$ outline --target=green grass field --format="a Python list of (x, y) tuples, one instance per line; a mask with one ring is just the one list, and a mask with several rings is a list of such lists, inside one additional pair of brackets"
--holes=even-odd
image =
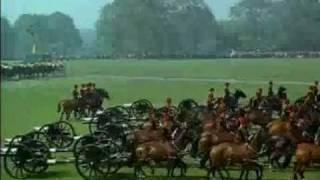
[[(224, 80), (235, 82), (230, 86), (234, 89), (239, 88), (244, 89), (248, 96), (252, 97), (258, 87), (267, 88), (267, 81), (272, 80), (278, 85), (285, 85), (288, 89), (289, 98), (293, 99), (303, 95), (308, 88), (308, 84), (320, 78), (320, 59), (253, 59), (249, 60), (241, 59), (233, 60), (187, 60), (183, 61), (171, 60), (162, 61), (156, 60), (120, 60), (116, 61), (104, 60), (71, 61), (66, 63), (67, 73), (66, 77), (35, 80), (28, 80), (1, 82), (1, 142), (6, 137), (10, 137), (30, 131), (34, 127), (58, 120), (57, 102), (62, 99), (70, 98), (73, 85), (90, 82), (95, 82), (98, 87), (106, 88), (111, 95), (111, 99), (105, 106), (128, 103), (141, 98), (146, 98), (158, 105), (162, 105), (167, 96), (173, 97), (174, 104), (185, 98), (192, 98), (204, 103), (209, 87), (215, 87), (218, 95), (222, 95)], [(80, 179), (73, 165), (61, 165), (49, 168), (47, 176), (37, 178), (49, 179)], [(291, 170), (283, 172), (271, 172), (266, 170), (266, 179), (288, 179), (292, 177)], [(72, 122), (78, 134), (84, 134), (88, 132), (87, 127), (74, 120)], [(205, 172), (194, 169), (189, 171), (190, 178), (183, 179), (198, 179), (199, 175), (204, 176)], [(306, 179), (320, 180), (320, 172), (313, 171), (306, 173)], [(133, 176), (121, 175), (112, 179), (133, 179)], [(2, 170), (1, 179), (10, 179)], [(166, 179), (164, 176), (151, 179)], [(133, 170), (123, 170), (129, 173)]]

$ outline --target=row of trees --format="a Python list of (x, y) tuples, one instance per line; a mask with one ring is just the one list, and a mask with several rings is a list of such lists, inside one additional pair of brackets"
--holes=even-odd
[[(181, 56), (200, 55), (205, 56), (229, 53), (233, 49), (245, 51), (251, 50), (272, 51), (320, 51), (320, 0), (241, 0), (231, 8), (229, 20), (217, 21), (213, 13), (204, 0), (115, 0), (110, 4), (106, 4), (101, 11), (100, 16), (96, 24), (97, 38), (96, 47), (90, 47), (92, 55), (101, 54), (120, 56), (132, 55), (137, 56), (168, 56), (177, 55)], [(61, 55), (70, 55), (79, 51), (82, 43), (79, 31), (74, 25), (72, 18), (64, 14), (57, 12), (50, 15), (30, 15), (26, 14), (19, 17), (12, 26), (5, 18), (1, 18), (1, 58), (19, 58), (31, 53), (32, 43), (36, 42), (38, 53), (53, 53)]]
[(36, 49), (37, 53), (47, 53), (61, 55), (65, 55), (74, 53), (77, 49), (81, 47), (82, 42), (79, 31), (75, 26), (72, 18), (60, 12), (58, 12), (48, 15), (36, 15), (26, 14), (22, 15), (17, 19), (13, 25), (10, 25), (7, 19), (1, 16), (1, 59), (22, 58), (31, 53), (34, 44), (36, 44)]
[(119, 55), (125, 55), (129, 54), (138, 55), (209, 55), (230, 52), (231, 49), (242, 50), (260, 50), (264, 51), (268, 50), (273, 51), (277, 50), (290, 51), (320, 50), (320, 2), (317, 0), (241, 0), (232, 7), (229, 20), (217, 21), (212, 12), (203, 0), (134, 0), (114, 0), (112, 4), (107, 4), (103, 9), (97, 22), (97, 37), (99, 46), (103, 53)]
[(320, 50), (320, 0), (241, 0), (240, 2), (231, 8), (231, 21), (226, 22), (222, 22), (222, 27), (224, 27), (225, 32), (230, 33), (237, 37), (232, 43), (237, 45), (236, 48), (248, 50), (256, 49), (271, 50), (303, 51)]
[(97, 23), (97, 37), (100, 47), (106, 52), (115, 55), (125, 55), (129, 54), (140, 55), (148, 55), (199, 54), (211, 54), (215, 53), (217, 24), (213, 15), (206, 3), (202, 0), (160, 0), (114, 0), (112, 4), (107, 4), (103, 9)]

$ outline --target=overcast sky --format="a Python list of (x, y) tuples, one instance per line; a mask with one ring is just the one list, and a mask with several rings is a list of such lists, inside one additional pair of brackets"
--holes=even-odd
[[(1, 0), (1, 15), (7, 17), (12, 24), (21, 14), (27, 14), (31, 13), (38, 14), (49, 14), (56, 11), (59, 11), (69, 15), (73, 18), (77, 27), (83, 29), (90, 29), (94, 28), (95, 23), (98, 18), (100, 9), (108, 2), (110, 2), (113, 0)], [(227, 18), (229, 13), (229, 9), (237, 0), (204, 0), (209, 4), (213, 11), (217, 19), (223, 19)]]

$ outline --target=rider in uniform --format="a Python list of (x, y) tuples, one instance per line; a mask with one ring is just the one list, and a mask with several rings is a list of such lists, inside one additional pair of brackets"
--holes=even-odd
[(259, 88), (256, 93), (256, 97), (252, 100), (251, 99), (251, 103), (250, 103), (252, 108), (257, 109), (258, 109), (263, 97), (262, 94), (263, 90), (262, 92), (262, 88)]
[(226, 84), (225, 82), (224, 95), (224, 102), (227, 108), (230, 108), (230, 104), (229, 101), (230, 103), (230, 99), (231, 93), (229, 87), (230, 87), (230, 83), (228, 81)]
[(93, 93), (96, 89), (96, 84), (94, 83), (92, 83), (91, 89), (92, 87), (92, 91)]
[(247, 141), (249, 136), (249, 129), (248, 131), (249, 126), (249, 122), (246, 116), (245, 110), (243, 109), (239, 109), (238, 117), (238, 121), (240, 125), (239, 128), (239, 130), (242, 140)]
[(91, 93), (92, 87), (92, 83), (90, 82), (88, 83), (87, 83), (86, 87), (87, 93)]
[(174, 112), (175, 114), (172, 104), (172, 100), (169, 96), (166, 100), (166, 104), (163, 112), (163, 119), (162, 123), (164, 128), (170, 133), (171, 133), (172, 127), (177, 123), (179, 123), (175, 121), (175, 116)]
[(157, 129), (156, 117), (155, 114), (154, 109), (152, 109), (149, 111), (148, 118), (148, 123), (144, 124), (144, 129), (155, 130)]
[(207, 103), (208, 110), (212, 110), (213, 108), (215, 98), (214, 97), (214, 93), (215, 89), (214, 88), (210, 88), (208, 96)]
[(74, 85), (74, 88), (72, 92), (73, 99), (77, 100), (78, 98), (79, 100), (79, 96), (78, 85)]
[(86, 88), (85, 84), (81, 84), (80, 94), (81, 98), (84, 98), (86, 95)]
[[(78, 85), (74, 85), (74, 90), (73, 88), (72, 94), (73, 98), (77, 103), (78, 104), (79, 103), (78, 99), (79, 101), (79, 96)], [(77, 104), (77, 107), (74, 111), (74, 115), (76, 118), (79, 111), (79, 107)]]
[(280, 85), (278, 93), (278, 97), (283, 101), (287, 100), (288, 96), (287, 98), (286, 87), (285, 89), (282, 85), (281, 87)]
[(230, 83), (228, 82), (226, 83), (225, 84), (224, 92), (225, 94), (224, 99), (228, 99), (230, 96), (230, 91), (229, 86), (230, 88)]
[(319, 84), (318, 80), (317, 82), (316, 80), (314, 83), (314, 89), (315, 99), (316, 103), (319, 103), (320, 101)]
[(81, 101), (80, 102), (81, 106), (79, 110), (80, 111), (80, 115), (83, 116), (87, 116), (87, 115), (84, 105), (83, 106), (84, 102), (83, 104), (85, 97), (86, 99), (87, 93), (86, 85), (85, 84), (81, 84), (80, 93), (80, 97)]
[(274, 95), (273, 88), (273, 81), (269, 81), (268, 95), (268, 97), (272, 97)]

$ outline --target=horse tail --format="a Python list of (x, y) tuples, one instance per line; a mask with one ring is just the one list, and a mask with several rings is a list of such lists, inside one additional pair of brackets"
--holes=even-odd
[(62, 108), (63, 107), (61, 107), (63, 102), (61, 101), (60, 101), (57, 106), (57, 112), (60, 113)]

